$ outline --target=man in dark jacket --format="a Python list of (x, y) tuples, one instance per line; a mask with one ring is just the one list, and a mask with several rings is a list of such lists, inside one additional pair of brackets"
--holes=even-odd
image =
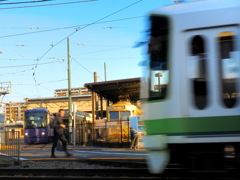
[(64, 150), (67, 156), (72, 156), (72, 154), (70, 154), (67, 150), (67, 141), (64, 135), (64, 130), (65, 126), (63, 122), (62, 117), (64, 116), (64, 112), (63, 109), (60, 109), (58, 113), (55, 117), (53, 121), (54, 135), (53, 145), (51, 151), (51, 156), (52, 158), (56, 158), (55, 153), (54, 155), (55, 149), (57, 145), (58, 140), (60, 140), (61, 141), (63, 146), (63, 150)]
[(131, 150), (133, 146), (134, 149), (138, 148), (138, 144), (139, 138), (138, 131), (132, 127), (130, 127), (131, 142), (131, 146), (130, 148)]

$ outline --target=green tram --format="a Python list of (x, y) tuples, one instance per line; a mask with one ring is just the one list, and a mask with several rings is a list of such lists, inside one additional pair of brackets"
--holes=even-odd
[(149, 35), (148, 54), (149, 58), (147, 67), (145, 67), (145, 77), (142, 78), (141, 93), (141, 98), (143, 102), (143, 112), (147, 134), (144, 141), (145, 147), (149, 152), (148, 161), (149, 169), (154, 173), (161, 173), (170, 164), (176, 164), (190, 170), (215, 170), (224, 169), (229, 161), (226, 149), (234, 151), (232, 155), (232, 165), (239, 165), (240, 157), (240, 83), (239, 79), (240, 67), (240, 0), (199, 0), (190, 2), (178, 3), (160, 8), (152, 11), (149, 15)]

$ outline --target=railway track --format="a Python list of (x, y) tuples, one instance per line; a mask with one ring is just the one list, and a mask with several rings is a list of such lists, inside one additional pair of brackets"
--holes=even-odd
[(222, 180), (229, 180), (238, 179), (237, 174), (238, 176), (238, 169), (232, 169), (221, 171), (202, 171), (188, 172), (184, 169), (166, 169), (163, 174), (153, 174), (149, 173), (148, 169), (139, 168), (141, 169), (0, 169), (0, 180), (11, 179), (36, 179), (34, 180), (41, 179), (47, 180), (54, 179), (77, 179), (81, 178), (88, 179), (109, 179), (113, 180), (114, 179), (127, 178), (132, 180), (135, 179), (189, 179), (187, 180), (196, 179), (204, 179), (217, 180), (215, 179)]

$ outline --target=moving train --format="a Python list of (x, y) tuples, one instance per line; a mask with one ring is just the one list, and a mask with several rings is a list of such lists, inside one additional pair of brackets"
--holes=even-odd
[(235, 154), (232, 159), (232, 166), (239, 166), (240, 156), (240, 78), (240, 6), (240, 0), (198, 0), (193, 2), (178, 3), (163, 7), (152, 11), (149, 15), (149, 25), (148, 64), (145, 68), (145, 77), (142, 78), (141, 90), (141, 96), (143, 103), (143, 111), (147, 134), (144, 140), (145, 147), (148, 151), (149, 155), (147, 159), (150, 171), (154, 173), (162, 173), (169, 164), (177, 164), (182, 166), (189, 170), (214, 170), (225, 169), (227, 165), (228, 159), (225, 155), (226, 151), (226, 147), (231, 147)]
[(25, 111), (25, 115), (24, 122), (25, 120), (24, 127), (24, 139), (25, 143), (29, 144), (38, 143), (47, 143), (53, 140), (53, 129), (50, 127), (51, 121), (53, 118), (53, 117), (46, 108), (37, 108), (35, 109), (27, 110)]

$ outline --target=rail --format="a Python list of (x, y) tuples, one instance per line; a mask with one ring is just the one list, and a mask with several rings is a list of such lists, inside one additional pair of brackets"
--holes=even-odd
[(177, 179), (200, 180), (204, 180), (202, 179), (211, 180), (228, 180), (239, 179), (238, 169), (229, 169), (218, 171), (207, 171), (191, 172), (186, 169), (180, 168), (171, 169), (167, 169), (161, 174), (150, 174), (148, 170), (144, 168), (124, 169), (119, 168), (117, 169), (13, 169), (0, 169), (0, 180), (9, 179), (35, 179), (33, 180), (42, 179), (46, 180), (59, 179), (89, 179), (87, 180), (94, 179), (114, 180), (127, 179), (131, 180), (140, 179), (144, 180), (145, 179)]
[(20, 132), (18, 131), (14, 131), (15, 130), (11, 131), (0, 131), (0, 156), (6, 156), (18, 158), (17, 159), (18, 164), (20, 164)]

